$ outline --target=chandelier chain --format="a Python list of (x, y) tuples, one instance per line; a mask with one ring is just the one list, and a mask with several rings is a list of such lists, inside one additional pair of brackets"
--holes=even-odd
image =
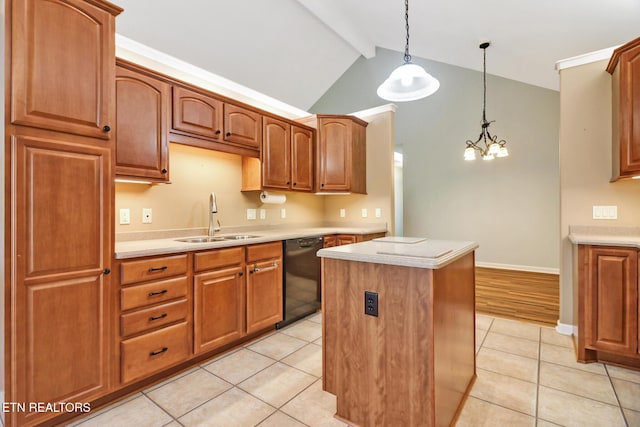
[(483, 48), (483, 88), (484, 86), (483, 95), (483, 124), (487, 122), (486, 117), (486, 48)]
[(409, 53), (409, 23), (408, 0), (405, 0), (405, 19), (406, 27), (405, 25), (406, 31), (406, 41), (404, 57), (404, 62), (406, 63), (410, 63), (411, 61), (411, 56)]

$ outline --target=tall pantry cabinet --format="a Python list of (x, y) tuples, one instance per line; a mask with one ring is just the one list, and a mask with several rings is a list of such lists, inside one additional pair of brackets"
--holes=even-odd
[(5, 401), (27, 404), (27, 410), (6, 413), (8, 425), (34, 425), (56, 416), (56, 412), (28, 412), (28, 403), (89, 402), (109, 392), (112, 386), (109, 306), (110, 262), (113, 250), (114, 157), (115, 135), (115, 18), (123, 9), (102, 0), (7, 0), (6, 4), (5, 101), (5, 297)]

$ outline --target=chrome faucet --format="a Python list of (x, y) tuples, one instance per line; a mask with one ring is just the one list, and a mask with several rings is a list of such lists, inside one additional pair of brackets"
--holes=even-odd
[(213, 214), (218, 212), (216, 197), (214, 192), (213, 191), (210, 195), (209, 208), (209, 224), (208, 235), (209, 237), (213, 237), (215, 233), (216, 230), (214, 226)]

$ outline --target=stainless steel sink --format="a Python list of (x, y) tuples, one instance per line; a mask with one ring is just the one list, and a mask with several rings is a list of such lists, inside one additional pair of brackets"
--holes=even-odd
[(221, 241), (232, 240), (243, 240), (256, 238), (261, 236), (252, 235), (240, 234), (238, 235), (220, 235), (211, 237), (207, 236), (199, 236), (191, 237), (176, 239), (176, 241), (190, 243), (205, 243)]

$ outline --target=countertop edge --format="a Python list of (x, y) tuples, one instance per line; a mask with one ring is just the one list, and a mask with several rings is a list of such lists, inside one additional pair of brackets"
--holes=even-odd
[(382, 254), (362, 251), (360, 249), (375, 243), (371, 242), (365, 242), (359, 243), (345, 247), (325, 248), (318, 251), (318, 257), (342, 260), (373, 263), (430, 269), (439, 269), (474, 251), (480, 246), (475, 242), (452, 242), (450, 243), (456, 243), (460, 246), (454, 248), (449, 252), (437, 258), (424, 258), (416, 256)]
[(178, 253), (208, 250), (273, 242), (291, 239), (336, 234), (370, 234), (388, 232), (386, 226), (378, 227), (326, 227), (294, 228), (287, 230), (254, 230), (249, 234), (259, 234), (260, 237), (248, 239), (219, 241), (206, 243), (195, 243), (179, 242), (174, 238), (170, 238), (146, 240), (139, 240), (120, 242), (115, 243), (114, 259), (125, 259), (149, 256), (166, 255)]

